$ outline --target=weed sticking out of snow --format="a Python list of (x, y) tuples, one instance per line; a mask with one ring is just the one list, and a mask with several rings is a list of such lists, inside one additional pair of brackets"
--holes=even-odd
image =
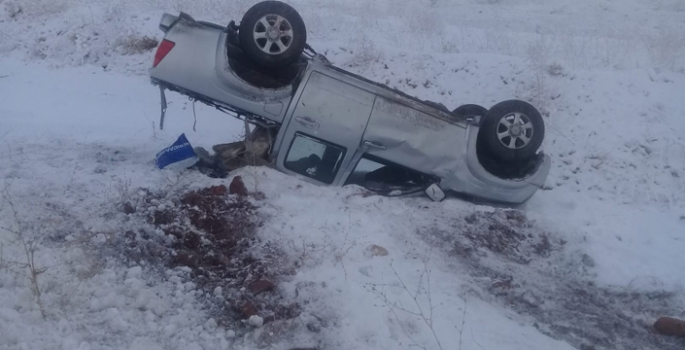
[(128, 37), (119, 40), (118, 46), (121, 46), (125, 54), (141, 54), (152, 50), (156, 48), (159, 43), (159, 41), (155, 38), (148, 36), (129, 35)]

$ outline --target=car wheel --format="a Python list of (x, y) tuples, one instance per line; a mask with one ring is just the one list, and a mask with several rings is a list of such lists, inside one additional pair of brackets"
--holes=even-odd
[(261, 65), (270, 68), (284, 67), (294, 62), (302, 55), (306, 42), (306, 28), (304, 22), (295, 9), (284, 3), (277, 1), (263, 1), (250, 8), (244, 15), (240, 24), (239, 37), (242, 49), (254, 60)]
[(524, 162), (534, 158), (543, 141), (545, 132), (544, 123), (542, 117), (535, 107), (526, 102), (518, 100), (509, 100), (497, 104), (488, 111), (479, 132), (479, 140), (491, 156), (499, 160), (509, 162)]
[(477, 116), (485, 117), (488, 111), (485, 107), (479, 105), (473, 104), (466, 104), (458, 107), (452, 111), (452, 114), (465, 118), (469, 118)]

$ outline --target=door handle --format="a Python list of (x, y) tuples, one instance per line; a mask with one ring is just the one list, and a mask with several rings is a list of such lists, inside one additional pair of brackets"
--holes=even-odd
[(386, 150), (387, 148), (386, 146), (379, 142), (378, 142), (366, 140), (363, 143), (365, 146), (382, 150)]

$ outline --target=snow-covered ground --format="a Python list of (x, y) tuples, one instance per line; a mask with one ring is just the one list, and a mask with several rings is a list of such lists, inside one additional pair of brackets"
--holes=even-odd
[[(424, 198), (396, 199), (362, 195), (359, 188), (318, 188), (268, 169), (246, 168), (221, 181), (195, 172), (158, 171), (154, 166), (153, 155), (185, 132), (193, 146), (207, 147), (238, 138), (243, 124), (197, 104), (197, 131), (193, 131), (192, 105), (188, 100), (173, 93), (164, 130), (158, 129), (158, 92), (145, 77), (153, 52), (136, 52), (136, 38), (162, 36), (156, 24), (163, 11), (185, 11), (197, 18), (225, 23), (236, 20), (254, 1), (68, 0), (0, 0), (0, 287), (0, 349), (184, 349), (253, 348), (270, 328), (264, 327), (242, 337), (243, 331), (216, 324), (202, 306), (207, 297), (180, 269), (159, 272), (152, 265), (133, 266), (102, 249), (131, 222), (116, 208), (139, 187), (167, 191), (171, 197), (189, 189), (229, 183), (233, 175), (242, 175), (248, 188), (264, 192), (265, 199), (254, 199), (262, 224), (257, 233), (263, 241), (276, 243), (299, 268), (277, 283), (280, 296), (304, 305), (296, 338), (272, 344), (273, 348), (368, 349), (424, 348), (431, 349), (570, 349), (574, 348), (681, 349), (683, 343), (649, 334), (647, 330), (658, 316), (684, 317), (685, 257), (685, 84), (685, 3), (679, 0), (624, 1), (458, 0), (419, 0), (401, 4), (390, 1), (290, 1), (305, 17), (312, 45), (339, 66), (452, 108), (464, 103), (492, 104), (512, 97), (532, 100), (546, 114), (547, 136), (544, 147), (555, 163), (546, 184), (524, 207), (525, 218), (454, 199), (435, 204)], [(478, 237), (511, 238), (505, 226), (527, 236), (511, 242), (518, 250), (488, 248)], [(34, 244), (40, 307), (26, 264), (24, 245), (15, 232), (21, 232), (27, 245)], [(387, 257), (368, 254), (371, 243), (388, 249)], [(545, 250), (543, 236), (551, 243)]]

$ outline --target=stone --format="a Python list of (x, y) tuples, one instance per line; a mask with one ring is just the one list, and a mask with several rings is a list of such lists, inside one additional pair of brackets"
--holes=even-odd
[(243, 318), (247, 319), (250, 317), (258, 314), (258, 310), (257, 309), (252, 302), (248, 301), (247, 301), (240, 306), (240, 313), (242, 314)]
[(260, 279), (249, 284), (248, 286), (248, 290), (250, 290), (253, 294), (257, 295), (258, 294), (266, 291), (270, 291), (274, 289), (275, 285), (274, 283), (266, 279)]
[(661, 317), (653, 325), (656, 332), (663, 335), (670, 336), (685, 337), (685, 321), (678, 319), (670, 317)]
[(221, 185), (217, 186), (213, 186), (209, 188), (209, 194), (215, 196), (222, 196), (226, 194), (227, 193), (227, 189), (224, 185)]
[(126, 202), (123, 206), (123, 212), (128, 215), (136, 213), (136, 209), (130, 202)]
[(229, 194), (236, 194), (240, 196), (247, 196), (248, 192), (247, 189), (244, 184), (241, 176), (235, 176), (229, 186)]

